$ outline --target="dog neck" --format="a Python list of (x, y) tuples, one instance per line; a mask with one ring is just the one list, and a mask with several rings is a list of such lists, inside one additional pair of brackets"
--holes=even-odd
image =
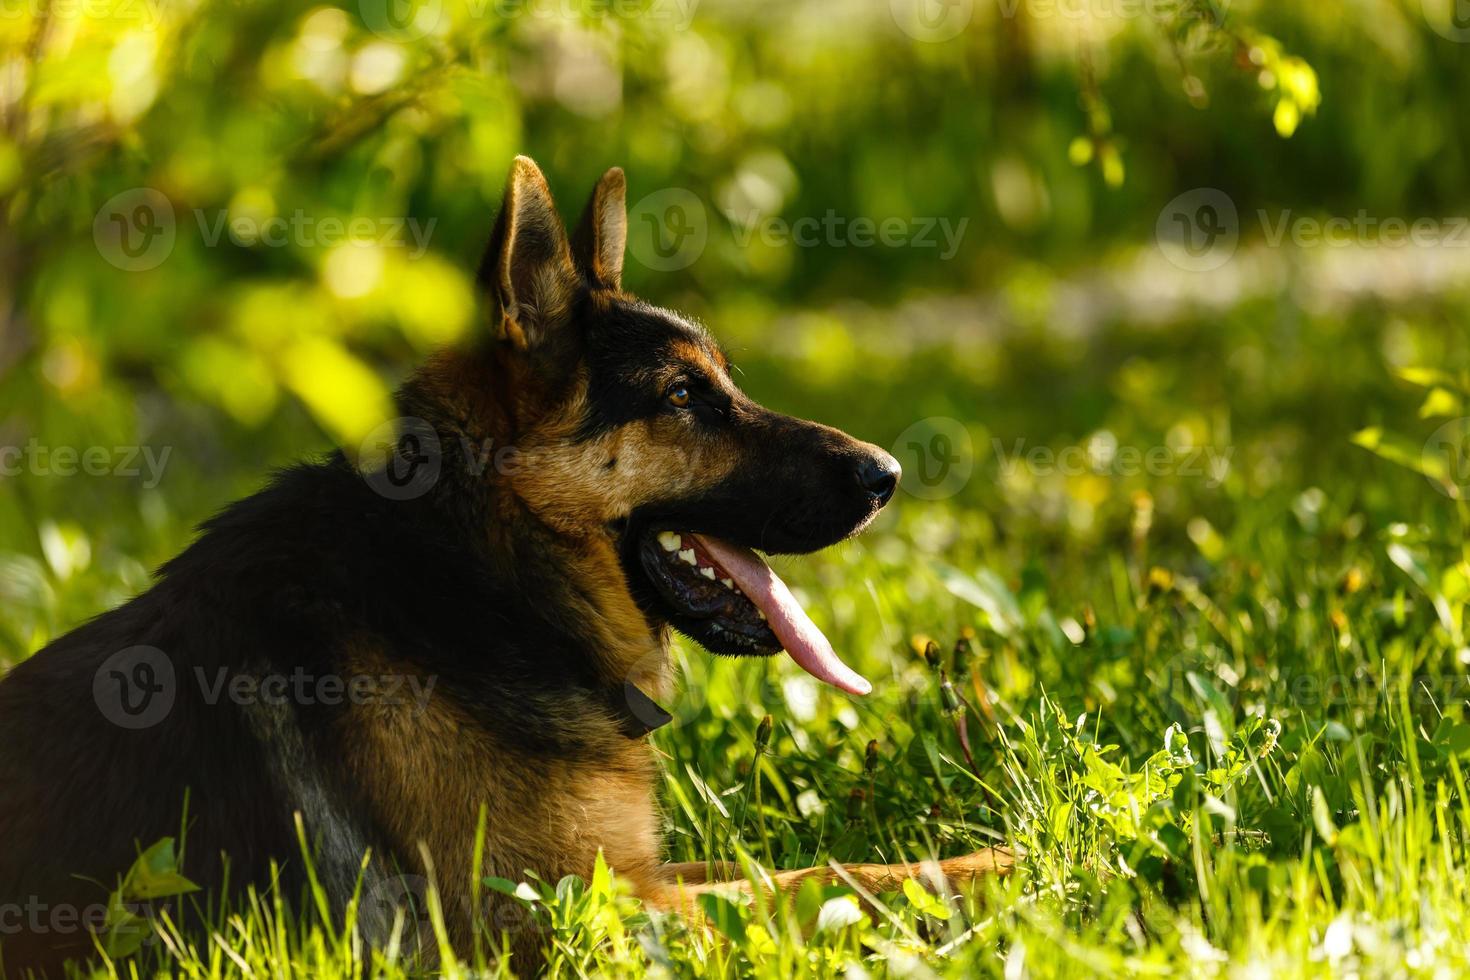
[[(616, 539), (606, 528), (576, 529), (549, 523), (532, 503), (518, 494), (501, 461), (513, 458), (518, 433), (515, 418), (527, 408), (513, 403), (514, 370), (492, 349), (435, 356), (398, 394), (403, 415), (428, 421), (438, 434), (444, 456), (441, 479), (432, 492), (434, 503), (480, 547), (491, 575), (510, 585), (513, 594), (544, 598), (534, 610), (559, 632), (576, 639), (602, 683), (621, 701), (625, 684), (631, 684), (649, 699), (668, 699), (672, 688), (668, 627), (649, 621), (632, 596), (619, 557)], [(511, 455), (503, 458), (496, 454), (508, 449)]]
[(503, 494), (500, 520), (493, 523), (487, 538), (499, 568), (514, 577), (520, 593), (558, 598), (545, 606), (558, 612), (556, 627), (580, 640), (603, 682), (618, 689), (629, 682), (654, 699), (669, 697), (672, 685), (668, 627), (651, 624), (630, 594), (614, 540), (602, 533), (576, 537), (547, 526), (513, 494)]

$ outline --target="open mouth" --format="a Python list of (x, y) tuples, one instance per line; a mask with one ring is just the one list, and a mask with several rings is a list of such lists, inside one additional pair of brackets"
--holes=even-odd
[(869, 693), (872, 685), (840, 660), (829, 642), (782, 581), (754, 551), (714, 537), (687, 532), (649, 530), (639, 542), (640, 561), (654, 590), (667, 608), (671, 624), (715, 653), (738, 655), (771, 655), (784, 648), (796, 663), (813, 676), (852, 694)]

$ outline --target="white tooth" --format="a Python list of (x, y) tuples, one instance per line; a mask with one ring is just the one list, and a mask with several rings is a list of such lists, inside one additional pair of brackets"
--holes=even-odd
[(707, 579), (714, 580), (716, 576), (713, 568), (705, 566), (699, 569), (700, 574), (707, 578)]
[(673, 552), (678, 550), (682, 542), (680, 534), (666, 531), (659, 534), (657, 539), (661, 547), (667, 552)]
[(734, 589), (734, 584), (732, 579), (728, 578), (722, 578), (719, 582), (728, 589)]
[(697, 564), (696, 554), (693, 548), (679, 551), (677, 556), (682, 560), (691, 565)]
[(759, 618), (764, 621), (767, 620), (767, 617), (763, 610), (758, 609), (757, 608)]

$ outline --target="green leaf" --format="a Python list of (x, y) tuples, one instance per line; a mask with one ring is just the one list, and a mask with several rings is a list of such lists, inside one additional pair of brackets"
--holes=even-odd
[(506, 879), (493, 876), (487, 876), (482, 879), (483, 884), (487, 887), (495, 891), (506, 895), (515, 896), (519, 896), (519, 887), (517, 883)]
[(1279, 135), (1288, 139), (1296, 130), (1301, 118), (1300, 109), (1294, 99), (1284, 98), (1279, 100), (1273, 113), (1273, 123)]
[(599, 849), (595, 859), (593, 875), (589, 888), (589, 894), (601, 898), (608, 898), (612, 893), (612, 885), (611, 874), (601, 849)]
[(990, 570), (982, 568), (972, 576), (941, 562), (935, 565), (946, 589), (959, 598), (985, 611), (989, 618), (991, 627), (1003, 635), (1010, 635), (1020, 629), (1024, 622), (1017, 599), (997, 574)]
[(586, 884), (580, 876), (574, 875), (566, 875), (557, 882), (555, 893), (558, 901), (564, 903), (575, 903), (585, 894)]
[(132, 955), (140, 949), (153, 932), (148, 919), (119, 904), (109, 906), (102, 936), (103, 948), (112, 959), (121, 959)]
[(1427, 395), (1419, 410), (1419, 418), (1450, 417), (1458, 417), (1464, 414), (1463, 400), (1456, 394), (1442, 387), (1434, 387)]
[(698, 897), (699, 903), (713, 927), (733, 942), (743, 943), (746, 937), (746, 910), (723, 896), (713, 893), (705, 893)]
[(1289, 770), (1286, 776), (1287, 787), (1298, 799), (1304, 802), (1312, 787), (1323, 786), (1329, 777), (1325, 758), (1317, 748), (1309, 745), (1300, 752), (1296, 765)]
[(1188, 835), (1174, 823), (1166, 823), (1158, 829), (1157, 835), (1160, 842), (1168, 854), (1176, 861), (1182, 862), (1187, 860), (1190, 854), (1191, 846)]
[(1464, 755), (1470, 752), (1470, 725), (1443, 718), (1435, 731), (1431, 740), (1434, 746), (1447, 754), (1458, 755)]
[(1069, 800), (1053, 807), (1050, 814), (1049, 829), (1054, 840), (1059, 842), (1065, 839), (1074, 806)]
[(198, 891), (199, 887), (179, 873), (174, 838), (168, 837), (160, 840), (143, 852), (128, 871), (119, 890), (126, 901), (139, 901), (176, 896)]
[(1338, 837), (1338, 829), (1334, 821), (1325, 797), (1320, 787), (1314, 786), (1312, 790), (1312, 811), (1314, 824), (1321, 839), (1330, 846), (1335, 843)]
[(903, 880), (902, 892), (911, 905), (921, 914), (942, 920), (947, 920), (952, 914), (950, 907), (942, 900), (925, 889), (919, 881), (911, 878)]
[(1193, 811), (1196, 798), (1200, 790), (1198, 780), (1193, 770), (1185, 770), (1182, 774), (1174, 789), (1172, 797), (1175, 808), (1182, 814), (1187, 814)]
[(1393, 372), (1399, 379), (1414, 385), (1427, 388), (1433, 386), (1455, 388), (1465, 390), (1464, 385), (1453, 375), (1442, 370), (1424, 367), (1406, 367), (1397, 369)]
[(1381, 427), (1370, 427), (1358, 431), (1351, 436), (1350, 441), (1388, 461), (1435, 480), (1445, 480), (1450, 468), (1443, 457), (1427, 451), (1422, 444), (1416, 444), (1385, 432)]
[(798, 921), (805, 928), (810, 927), (815, 921), (826, 898), (824, 886), (816, 877), (808, 877), (802, 881), (796, 896), (795, 909)]

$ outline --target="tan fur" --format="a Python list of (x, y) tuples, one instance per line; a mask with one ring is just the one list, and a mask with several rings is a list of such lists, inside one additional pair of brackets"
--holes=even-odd
[[(515, 448), (513, 466), (485, 470), (488, 548), (503, 556), (527, 596), (539, 597), (559, 624), (578, 634), (610, 689), (629, 680), (656, 699), (669, 697), (671, 683), (666, 631), (649, 623), (628, 590), (610, 526), (644, 504), (692, 495), (727, 478), (739, 457), (721, 437), (707, 434), (677, 413), (660, 413), (592, 438), (581, 438), (588, 407), (587, 379), (579, 373), (553, 387), (538, 375), (527, 349), (559, 327), (576, 297), (572, 258), (543, 177), (531, 162), (519, 157), (506, 194), (504, 250), (496, 270), (503, 342), (490, 352), (442, 355), (425, 367), (418, 382), (443, 434)], [(569, 700), (563, 721), (576, 727), (587, 749), (579, 759), (543, 758), (503, 742), (442, 688), (423, 705), (355, 704), (343, 720), (347, 768), (394, 854), (418, 856), (414, 874), (436, 874), (454, 942), (463, 943), (488, 920), (491, 933), (500, 924), (496, 906), (471, 909), (473, 847), (482, 806), (487, 814), (483, 873), (520, 881), (527, 869), (552, 882), (567, 874), (590, 876), (597, 852), (653, 907), (692, 912), (698, 895), (714, 890), (752, 891), (750, 882), (711, 880), (704, 865), (660, 865), (655, 763), (647, 740), (627, 738), (609, 715)], [(622, 173), (609, 171), (589, 204), (575, 242), (594, 303), (609, 302), (617, 287), (626, 224)], [(1010, 869), (1009, 854), (990, 850), (931, 865), (850, 865), (843, 873), (871, 894), (896, 888), (906, 878), (942, 875), (955, 882)], [(353, 669), (363, 675), (403, 674), (415, 669), (359, 636), (349, 652)], [(683, 342), (675, 356), (701, 367), (716, 385), (729, 385), (728, 364), (716, 348)], [(809, 877), (840, 878), (830, 867), (778, 873), (761, 887), (787, 892)], [(524, 931), (514, 939), (521, 954), (533, 955), (541, 937)], [(519, 563), (512, 559), (533, 547), (538, 561)], [(737, 869), (720, 865), (713, 878), (732, 878)]]
[[(450, 936), (458, 944), (468, 941), (477, 922), (494, 921), (498, 896), (487, 894), (487, 907), (476, 911), (467, 905), (473, 879), (473, 850), (481, 807), (486, 810), (486, 840), (481, 873), (521, 881), (528, 869), (553, 882), (568, 874), (589, 875), (599, 848), (612, 866), (642, 889), (658, 887), (659, 818), (654, 803), (654, 762), (647, 742), (628, 739), (612, 728), (593, 733), (602, 752), (586, 760), (530, 759), (499, 744), (494, 735), (448, 695), (437, 689), (423, 706), (412, 703), (389, 704), (373, 699), (353, 706), (342, 724), (353, 731), (342, 741), (349, 753), (343, 763), (396, 854), (416, 856), (426, 852), (445, 903)], [(351, 659), (352, 671), (367, 678), (415, 670), (360, 642)], [(394, 871), (428, 876), (430, 868), (422, 860), (415, 866)], [(581, 723), (598, 726), (596, 718)]]
[(594, 284), (615, 291), (620, 285), (627, 231), (626, 204), (626, 181), (621, 168), (612, 168), (605, 173), (596, 186), (573, 239), (574, 252), (584, 266)]
[(623, 574), (612, 541), (604, 535), (590, 535), (580, 541), (580, 547), (569, 553), (563, 565), (567, 580), (574, 587), (568, 600), (570, 618), (583, 626), (590, 650), (606, 683), (614, 685), (630, 682), (655, 699), (667, 699), (672, 693), (672, 670), (668, 655), (666, 636), (654, 633), (624, 584)]
[(564, 320), (569, 313), (579, 279), (574, 267), (562, 224), (543, 174), (529, 158), (517, 156), (508, 181), (501, 219), (504, 237), (495, 273), (498, 320), (495, 326), (499, 334), (520, 351), (528, 350), (536, 333)]
[(572, 584), (573, 618), (593, 632), (591, 650), (609, 681), (631, 680), (654, 697), (666, 696), (670, 684), (662, 634), (655, 634), (628, 592), (608, 524), (629, 515), (640, 504), (695, 492), (726, 477), (735, 459), (714, 439), (695, 439), (677, 419), (663, 418), (637, 421), (600, 437), (579, 441), (576, 434), (586, 411), (585, 380), (578, 380), (563, 405), (517, 436), (515, 463), (503, 481), (515, 503), (565, 540), (562, 557), (567, 580)]
[(727, 364), (724, 359), (724, 355), (717, 350), (713, 352), (698, 344), (686, 342), (679, 342), (674, 345), (674, 355), (701, 367), (708, 378), (714, 381), (726, 380)]
[(598, 438), (577, 442), (574, 435), (586, 409), (584, 382), (554, 419), (527, 432), (518, 443), (517, 464), (509, 485), (526, 506), (548, 525), (569, 534), (584, 534), (630, 513), (641, 504), (688, 495), (727, 477), (736, 460), (721, 440), (697, 437), (680, 419), (665, 417), (639, 420)]

